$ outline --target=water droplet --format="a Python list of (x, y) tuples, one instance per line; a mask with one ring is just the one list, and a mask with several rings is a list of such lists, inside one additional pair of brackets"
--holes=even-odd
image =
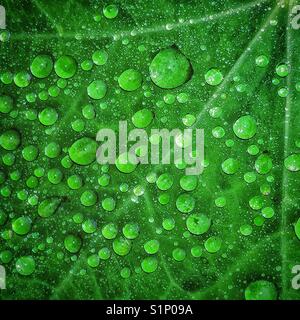
[(154, 254), (158, 252), (160, 246), (158, 241), (156, 240), (151, 240), (147, 241), (144, 245), (144, 250), (149, 254)]
[(108, 5), (103, 8), (103, 12), (104, 16), (108, 19), (113, 19), (117, 17), (118, 13), (118, 11), (119, 11), (117, 6), (113, 4), (109, 4), (111, 5)]
[(52, 159), (57, 157), (59, 156), (61, 152), (61, 148), (59, 144), (55, 142), (50, 142), (45, 148), (45, 155), (50, 158)]
[(262, 214), (264, 218), (269, 219), (273, 217), (275, 213), (273, 208), (271, 207), (266, 207), (262, 209)]
[(136, 169), (137, 165), (137, 164), (134, 163), (134, 160), (131, 154), (125, 153), (121, 154), (121, 156), (120, 154), (115, 163), (117, 168), (120, 172), (126, 173), (130, 173), (134, 171)]
[(248, 115), (247, 116), (243, 116), (238, 119), (234, 124), (233, 126), (233, 130), (236, 136), (241, 139), (249, 139), (253, 137), (256, 133), (257, 129), (256, 122), (254, 118)]
[(225, 173), (229, 175), (235, 174), (238, 171), (239, 167), (239, 162), (235, 159), (231, 158), (227, 158), (222, 164), (222, 169), (224, 172)]
[(91, 164), (96, 158), (97, 143), (93, 139), (86, 137), (84, 137), (80, 139), (76, 141), (75, 141), (69, 149), (69, 155), (72, 161), (76, 163), (77, 164), (86, 166), (87, 165)]
[(221, 248), (222, 244), (222, 240), (219, 237), (213, 236), (206, 240), (204, 245), (206, 250), (210, 253), (214, 253), (218, 252)]
[(102, 260), (108, 260), (110, 258), (111, 254), (109, 248), (105, 247), (104, 247), (100, 249), (98, 253), (99, 258)]
[(22, 155), (25, 160), (29, 162), (33, 161), (38, 157), (39, 151), (37, 147), (33, 145), (31, 145), (24, 147), (24, 149), (22, 151)]
[(102, 202), (102, 206), (104, 210), (109, 211), (109, 212), (114, 210), (116, 205), (116, 203), (114, 199), (110, 197), (103, 199)]
[(56, 73), (60, 78), (67, 79), (73, 77), (77, 71), (77, 63), (73, 57), (69, 56), (61, 56), (55, 63), (54, 68)]
[(101, 231), (104, 238), (109, 240), (114, 239), (117, 235), (118, 231), (117, 226), (113, 223), (107, 223), (102, 229), (102, 231)]
[(20, 133), (15, 130), (11, 129), (2, 133), (0, 137), (0, 146), (6, 150), (11, 151), (17, 149), (20, 144), (21, 140)]
[(5, 95), (1, 95), (3, 96), (0, 96), (0, 112), (5, 114), (11, 112), (13, 109), (13, 99), (10, 97)]
[(57, 111), (54, 108), (48, 107), (46, 108), (45, 108), (40, 112), (39, 113), (38, 117), (40, 122), (44, 125), (46, 126), (50, 126), (54, 124), (57, 121), (58, 117)]
[(205, 79), (206, 83), (212, 86), (216, 86), (220, 84), (223, 80), (223, 75), (218, 69), (212, 68), (205, 74)]
[(151, 273), (155, 272), (158, 266), (158, 262), (156, 258), (154, 257), (148, 257), (144, 259), (143, 259), (141, 263), (142, 270), (147, 273)]
[(12, 226), (13, 231), (17, 234), (20, 235), (26, 235), (31, 229), (32, 221), (29, 217), (23, 216), (22, 216), (13, 221)]
[(130, 240), (126, 239), (122, 237), (119, 237), (113, 241), (113, 249), (116, 254), (121, 256), (125, 256), (126, 255), (130, 252), (131, 248), (131, 244)]
[(52, 216), (57, 210), (61, 202), (61, 199), (57, 197), (53, 197), (44, 200), (39, 204), (38, 209), (38, 213), (41, 217), (46, 218)]
[(173, 178), (170, 174), (166, 173), (165, 173), (161, 175), (160, 175), (156, 182), (157, 187), (161, 190), (165, 191), (171, 188), (173, 184)]
[(256, 159), (255, 164), (256, 171), (260, 174), (265, 174), (269, 173), (272, 168), (273, 165), (272, 160), (269, 155), (265, 154), (262, 154)]
[(282, 77), (286, 77), (288, 75), (289, 71), (289, 69), (287, 65), (285, 64), (280, 64), (276, 66), (276, 72), (278, 76)]
[(173, 259), (179, 262), (183, 261), (186, 257), (186, 253), (184, 249), (180, 248), (175, 248), (177, 249), (174, 249), (172, 253)]
[(87, 190), (83, 192), (80, 198), (80, 201), (83, 206), (89, 207), (95, 205), (97, 201), (97, 195), (94, 191), (90, 190)]
[(225, 206), (227, 202), (225, 197), (217, 197), (219, 198), (215, 199), (215, 205), (220, 208), (224, 207)]
[(265, 55), (261, 55), (257, 57), (256, 60), (256, 65), (260, 67), (265, 67), (269, 64), (269, 60)]
[(80, 237), (71, 234), (67, 236), (66, 236), (64, 240), (64, 243), (65, 249), (71, 253), (76, 253), (80, 250), (82, 245), (82, 241)]
[(249, 206), (254, 210), (261, 210), (263, 208), (264, 204), (264, 198), (261, 196), (256, 196), (252, 197), (249, 201)]
[(177, 199), (176, 202), (176, 206), (179, 211), (183, 213), (188, 213), (192, 211), (194, 209), (195, 205), (195, 199), (190, 195), (186, 193), (185, 194), (181, 194)]
[(92, 219), (89, 219), (85, 220), (82, 224), (82, 229), (85, 233), (90, 234), (94, 233), (96, 231), (97, 227), (97, 222)]
[(212, 134), (215, 138), (220, 139), (220, 138), (224, 137), (225, 133), (225, 131), (222, 127), (218, 126), (219, 127), (215, 127), (212, 131)]
[(45, 78), (49, 76), (53, 68), (53, 62), (51, 57), (47, 55), (37, 55), (33, 60), (30, 67), (31, 72), (35, 77), (40, 78)]
[(87, 260), (88, 265), (93, 268), (94, 268), (98, 267), (100, 263), (100, 259), (98, 255), (94, 254), (92, 255), (90, 255)]
[(153, 119), (153, 112), (148, 109), (145, 108), (138, 111), (133, 115), (132, 120), (133, 124), (138, 128), (145, 128), (150, 125)]
[(192, 126), (195, 122), (196, 120), (195, 116), (191, 114), (186, 114), (188, 115), (185, 115), (182, 119), (183, 124), (188, 127)]
[(35, 270), (36, 266), (35, 261), (32, 256), (22, 256), (24, 257), (20, 257), (16, 262), (16, 269), (18, 273), (24, 276), (28, 276), (32, 274)]
[(17, 86), (21, 88), (27, 87), (30, 83), (31, 78), (30, 74), (24, 71), (22, 71), (18, 73), (14, 76), (14, 81), (16, 85)]
[(91, 82), (87, 88), (88, 95), (93, 99), (97, 100), (101, 99), (106, 95), (107, 89), (106, 84), (101, 80), (93, 80), (95, 81)]
[(253, 230), (251, 225), (247, 224), (245, 224), (241, 226), (240, 229), (241, 234), (245, 236), (248, 236), (252, 234), (252, 230)]
[(199, 235), (206, 233), (209, 229), (211, 225), (211, 219), (206, 216), (207, 215), (202, 214), (198, 214), (194, 213), (194, 214), (189, 215), (186, 221), (187, 228), (192, 234)]
[(284, 160), (284, 162), (285, 168), (289, 170), (289, 171), (296, 172), (300, 170), (300, 154), (293, 154), (289, 156)]
[(245, 293), (245, 299), (248, 300), (276, 300), (277, 298), (277, 293), (276, 288), (273, 283), (263, 280), (260, 280), (253, 282), (246, 288)]
[(106, 63), (108, 59), (108, 55), (106, 51), (104, 50), (98, 50), (93, 53), (92, 58), (93, 62), (97, 65), (102, 65), (106, 64)]
[(170, 231), (174, 229), (175, 225), (175, 220), (171, 217), (167, 218), (164, 218), (162, 224), (163, 228), (168, 231)]
[(244, 180), (248, 183), (252, 183), (256, 181), (256, 176), (255, 172), (248, 172), (244, 174)]
[(119, 76), (118, 81), (119, 85), (123, 90), (128, 91), (134, 91), (138, 89), (142, 84), (142, 76), (140, 72), (136, 70), (132, 69), (127, 69)]
[(195, 190), (198, 184), (198, 177), (196, 176), (182, 176), (180, 180), (180, 185), (183, 190), (187, 191), (191, 191)]
[(150, 65), (150, 76), (153, 82), (159, 87), (166, 89), (170, 89), (175, 88), (183, 84), (188, 81), (191, 77), (193, 72), (192, 67), (189, 61), (178, 49), (172, 48), (168, 48), (162, 50), (155, 56)]
[(137, 223), (129, 223), (125, 225), (122, 230), (124, 235), (127, 239), (132, 240), (138, 237), (140, 230), (139, 232), (139, 227)]

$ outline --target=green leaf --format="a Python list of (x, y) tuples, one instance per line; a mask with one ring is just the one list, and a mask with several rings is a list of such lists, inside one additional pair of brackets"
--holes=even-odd
[[(7, 269), (7, 290), (1, 292), (1, 299), (298, 299), (300, 295), (292, 286), (292, 267), (300, 263), (299, 218), (299, 177), (300, 70), (299, 66), (300, 30), (293, 29), (295, 1), (262, 0), (258, 1), (233, 0), (227, 1), (115, 1), (117, 8), (102, 10), (107, 3), (100, 1), (21, 1), (16, 8), (15, 2), (6, 0), (1, 3), (6, 8), (8, 30), (0, 31), (1, 59), (0, 79), (1, 163), (0, 173), (1, 221), (0, 263)], [(101, 165), (95, 161), (97, 130), (108, 128), (117, 131), (120, 120), (128, 120), (128, 130), (145, 127), (148, 135), (153, 128), (181, 129), (205, 129), (204, 172), (195, 178), (187, 179), (184, 164), (156, 165), (131, 164)], [(30, 232), (23, 236), (12, 231), (12, 221), (24, 216), (30, 218), (32, 223)], [(23, 257), (30, 257), (31, 269), (22, 275), (17, 272), (18, 267)], [(52, 142), (60, 146), (51, 158), (45, 156), (45, 149)], [(70, 176), (78, 176), (78, 187), (70, 188), (67, 181)], [(69, 239), (67, 247), (72, 247), (74, 238), (81, 245), (69, 251), (65, 247), (65, 239)], [(21, 154), (25, 147), (31, 161), (26, 161)], [(167, 59), (159, 54), (165, 50), (173, 55)], [(106, 182), (97, 182), (104, 174)], [(164, 68), (171, 60), (172, 68)], [(55, 177), (47, 178), (49, 170)], [(36, 183), (25, 184), (29, 178)]]

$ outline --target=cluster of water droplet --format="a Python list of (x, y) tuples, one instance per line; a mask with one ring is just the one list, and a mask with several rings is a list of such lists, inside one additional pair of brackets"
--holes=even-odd
[[(99, 100), (102, 111), (108, 107), (105, 100), (109, 87), (103, 79), (96, 79), (89, 83), (85, 89), (91, 102), (82, 108), (82, 117), (71, 122), (71, 127), (74, 132), (74, 140), (69, 142), (68, 148), (64, 148), (56, 141), (49, 142), (42, 150), (37, 139), (35, 144), (29, 144), (22, 138), (22, 128), (12, 127), (1, 131), (0, 146), (5, 152), (2, 157), (3, 164), (7, 170), (0, 170), (1, 197), (5, 200), (15, 195), (19, 201), (27, 202), (36, 214), (16, 217), (3, 210), (0, 211), (1, 238), (5, 241), (10, 241), (15, 235), (25, 238), (34, 232), (36, 219), (47, 219), (55, 216), (64, 200), (62, 196), (48, 196), (46, 192), (37, 194), (36, 190), (42, 187), (40, 182), (42, 178), (46, 178), (50, 184), (64, 190), (61, 186), (67, 186), (72, 200), (72, 191), (76, 192), (73, 197), (80, 192), (79, 200), (82, 207), (93, 207), (100, 203), (102, 210), (112, 216), (118, 209), (118, 201), (122, 195), (129, 192), (129, 185), (125, 182), (119, 185), (114, 193), (100, 198), (96, 188), (84, 188), (86, 178), (79, 169), (83, 167), (93, 167), (96, 156), (97, 144), (95, 139), (79, 134), (84, 131), (87, 121), (95, 119), (97, 111), (94, 104)], [(225, 145), (230, 148), (234, 147), (237, 139), (248, 144), (247, 152), (253, 159), (253, 165), (247, 172), (243, 172), (243, 183), (251, 188), (251, 184), (255, 183), (258, 176), (266, 176), (266, 182), (260, 186), (260, 193), (249, 199), (249, 208), (257, 213), (253, 220), (253, 224), (242, 224), (238, 232), (245, 237), (252, 234), (254, 226), (262, 226), (266, 219), (272, 219), (276, 213), (270, 197), (273, 181), (272, 171), (274, 164), (271, 155), (260, 150), (259, 125), (251, 114), (242, 114), (232, 125), (232, 133), (227, 131), (221, 126), (210, 128), (212, 136), (216, 139), (222, 139), (228, 135)], [(189, 256), (197, 259), (205, 253), (214, 254), (220, 251), (223, 245), (222, 234), (209, 234), (214, 221), (208, 214), (196, 208), (197, 199), (194, 192), (199, 188), (199, 176), (188, 176), (183, 174), (178, 181), (182, 192), (176, 195), (175, 205), (177, 212), (161, 219), (161, 228), (156, 230), (156, 234), (174, 232), (178, 213), (182, 214), (185, 225), (184, 237), (198, 237), (197, 243), (189, 248), (175, 245), (171, 252), (162, 252), (171, 257), (177, 262), (182, 262)], [(87, 217), (81, 213), (80, 209), (72, 217), (72, 223), (80, 225), (83, 233), (64, 233), (63, 248), (57, 254), (58, 260), (70, 255), (72, 260), (76, 260), (85, 242), (85, 235), (100, 233), (111, 245), (102, 245), (85, 259), (90, 268), (97, 268), (101, 262), (109, 259), (113, 253), (122, 258), (130, 253), (135, 241), (148, 227), (132, 221), (120, 226), (115, 222), (105, 222)], [(55, 59), (51, 55), (39, 54), (31, 62), (30, 68), (13, 74), (9, 71), (1, 74), (1, 82), (5, 85), (14, 85), (19, 89), (28, 88), (32, 83), (50, 76), (54, 71), (58, 78), (56, 82), (47, 89), (41, 85), (42, 91), (37, 95), (33, 91), (26, 94), (27, 103), (34, 105), (39, 97), (42, 102), (68, 93), (68, 80), (74, 77), (78, 71), (78, 63), (73, 56), (63, 55)], [(149, 76), (153, 85), (165, 90), (163, 101), (157, 101), (156, 107), (172, 105), (176, 102), (184, 106), (190, 99), (189, 93), (183, 92), (174, 94), (172, 90), (185, 84), (194, 76), (191, 62), (178, 48), (170, 47), (160, 50), (153, 58), (149, 67)], [(154, 168), (143, 178), (147, 184), (140, 183), (133, 187), (131, 200), (137, 203), (144, 194), (149, 185), (154, 185), (159, 192), (158, 201), (160, 205), (166, 205), (172, 200), (171, 193), (175, 183), (175, 177), (170, 172), (157, 172)], [(12, 248), (0, 251), (0, 261), (6, 265), (15, 259), (15, 268), (18, 273), (24, 276), (32, 275), (37, 265), (34, 253), (38, 250), (44, 250), (44, 245), (39, 245), (31, 254), (23, 255)], [(26, 120), (39, 122), (45, 131), (50, 133), (52, 127), (58, 128), (63, 117), (59, 109), (49, 104), (41, 109), (29, 108), (25, 111)], [(159, 255), (161, 244), (155, 237), (143, 243), (144, 254), (139, 266), (146, 274), (156, 271), (159, 265)], [(131, 67), (120, 71), (117, 81), (119, 88), (124, 95), (142, 88), (145, 77), (140, 71)], [(276, 298), (276, 289), (272, 283), (265, 281), (258, 281), (251, 284), (246, 290), (245, 295), (247, 299)], [(142, 107), (131, 115), (131, 121), (135, 128), (150, 128), (155, 119), (155, 108)], [(90, 72), (94, 66), (103, 66), (110, 60), (106, 50), (100, 49), (92, 53), (90, 59), (84, 60), (80, 66), (83, 71)], [(278, 95), (285, 98), (289, 95), (289, 89), (285, 86), (280, 86), (281, 82), (290, 72), (288, 64), (280, 62), (275, 69), (276, 76), (272, 81), (273, 85), (279, 86)], [(219, 174), (230, 176), (240, 173), (241, 159), (229, 157), (218, 165)], [(18, 117), (15, 99), (3, 93), (0, 97), (0, 111), (3, 116)], [(220, 86), (224, 80), (224, 76), (217, 66), (213, 66), (203, 74), (203, 80), (209, 86)], [(119, 155), (115, 164), (116, 168), (129, 179), (138, 166), (132, 163), (123, 164), (121, 160), (128, 157), (127, 153)], [(102, 190), (113, 185), (109, 166), (102, 166), (96, 183)], [(300, 154), (291, 154), (284, 161), (285, 168), (292, 172), (300, 171)], [(41, 166), (35, 166), (35, 161), (44, 156), (50, 159), (60, 159), (61, 166), (46, 170)], [(115, 19), (118, 14), (118, 6), (108, 5), (102, 10), (106, 19)], [(197, 117), (191, 113), (187, 113), (181, 120), (184, 126), (193, 127), (197, 122)], [(269, 58), (260, 54), (253, 63), (259, 68), (268, 68)], [(215, 199), (215, 207), (224, 208), (227, 204), (226, 196), (221, 195)], [(208, 111), (212, 118), (220, 117), (222, 110), (218, 107), (213, 107)], [(25, 174), (19, 167), (15, 160), (20, 154), (22, 163), (28, 166)], [(128, 266), (120, 270), (122, 278), (128, 278), (132, 272)], [(9, 33), (5, 31), (0, 36), (2, 42), (9, 41)], [(12, 187), (14, 182), (23, 182), (23, 188), (16, 190)], [(300, 240), (300, 219), (295, 227), (296, 234)], [(177, 169), (182, 170), (187, 167), (185, 163), (176, 163)], [(235, 88), (239, 92), (244, 92), (246, 87), (240, 84)], [(159, 143), (158, 137), (150, 136), (150, 143)], [(188, 142), (179, 137), (175, 142), (183, 145)], [(47, 244), (51, 245), (55, 239), (51, 237), (47, 237)], [(206, 158), (204, 166), (208, 167), (209, 163)], [(153, 216), (146, 222), (152, 224)], [(295, 90), (300, 91), (299, 82)], [(146, 90), (145, 96), (152, 94)]]

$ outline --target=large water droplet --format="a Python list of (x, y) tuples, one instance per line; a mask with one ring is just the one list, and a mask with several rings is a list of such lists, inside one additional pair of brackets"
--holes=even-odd
[(249, 139), (253, 137), (256, 133), (257, 129), (256, 122), (254, 118), (248, 115), (247, 116), (243, 116), (238, 119), (234, 124), (233, 126), (233, 130), (237, 137), (238, 137), (241, 139)]
[(158, 86), (162, 88), (169, 89), (175, 88), (183, 84), (188, 81), (191, 77), (193, 72), (192, 67), (189, 61), (178, 49), (172, 48), (168, 48), (162, 50), (155, 56), (150, 65), (150, 76), (153, 82)]
[(76, 141), (75, 141), (69, 149), (69, 155), (72, 161), (80, 165), (88, 165), (92, 163), (96, 158), (97, 143), (93, 139), (86, 137), (84, 137), (80, 139)]

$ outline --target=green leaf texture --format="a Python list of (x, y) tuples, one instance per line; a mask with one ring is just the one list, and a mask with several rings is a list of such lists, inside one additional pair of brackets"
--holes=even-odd
[[(114, 1), (119, 11), (105, 9), (106, 2), (90, 0), (25, 1), (1, 1), (6, 10), (7, 30), (0, 32), (0, 105), (1, 109), (0, 262), (6, 269), (6, 290), (0, 290), (1, 299), (268, 299), (300, 299), (300, 292), (292, 287), (293, 267), (300, 264), (299, 218), (300, 214), (299, 130), (300, 116), (300, 31), (292, 27), (297, 1), (194, 0)], [(185, 129), (186, 114), (194, 118), (191, 128), (203, 128), (205, 133), (205, 169), (201, 175), (188, 179), (183, 168), (177, 165), (138, 165), (131, 173), (123, 173), (114, 165), (99, 165), (93, 158), (94, 143), (97, 131), (102, 128), (118, 129), (119, 120), (128, 120), (129, 129), (134, 129), (133, 114), (142, 109), (150, 110), (145, 120), (148, 133), (152, 128)], [(162, 88), (152, 81), (149, 66), (158, 53), (167, 48), (177, 49), (189, 62), (193, 70), (186, 80), (183, 72), (170, 78), (170, 83), (179, 82), (175, 88)], [(80, 138), (90, 138), (91, 159), (82, 160), (75, 146), (75, 157), (86, 163), (75, 163), (68, 156), (70, 147)], [(252, 137), (243, 140), (236, 133), (234, 125), (242, 116), (251, 116), (257, 126)], [(191, 212), (183, 213), (177, 208), (183, 193), (195, 202)], [(127, 69), (137, 70), (142, 82), (138, 78), (128, 86), (119, 77)], [(50, 57), (49, 73), (44, 65), (41, 70), (31, 67), (34, 59), (42, 54)], [(209, 83), (206, 73), (215, 68), (222, 76), (221, 83)], [(69, 56), (74, 59), (62, 75), (58, 61), (61, 56)], [(193, 218), (202, 215), (202, 228), (199, 235), (192, 231)], [(100, 79), (97, 99), (91, 98), (90, 83)], [(164, 177), (172, 181), (169, 186)]]

